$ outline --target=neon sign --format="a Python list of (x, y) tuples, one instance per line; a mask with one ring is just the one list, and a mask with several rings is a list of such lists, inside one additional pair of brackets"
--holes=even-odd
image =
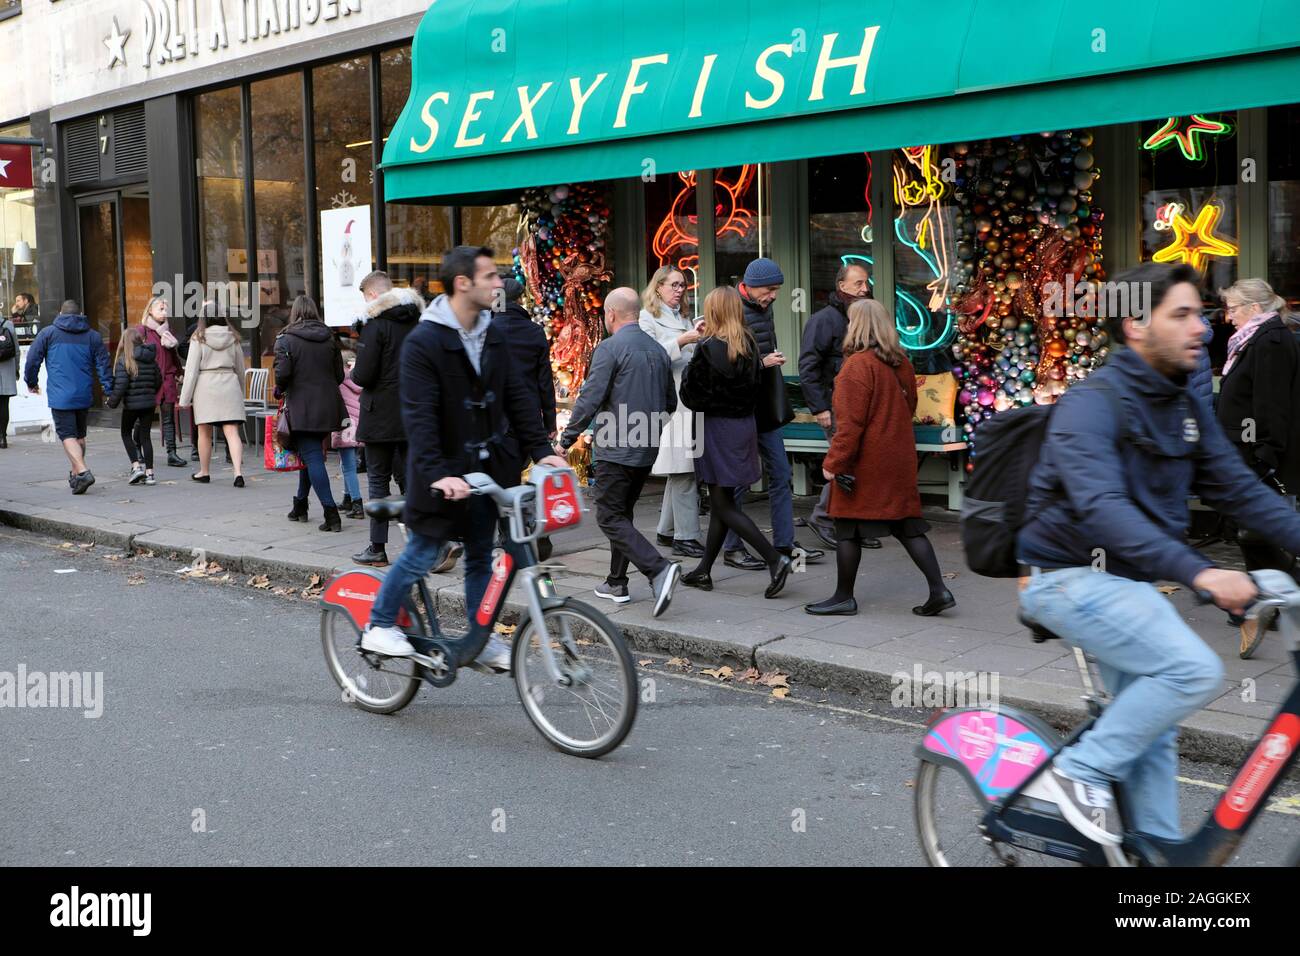
[(1204, 270), (1206, 257), (1237, 257), (1239, 250), (1238, 244), (1214, 234), (1224, 211), (1223, 206), (1215, 199), (1200, 208), (1195, 220), (1190, 220), (1183, 214), (1184, 208), (1180, 203), (1169, 203), (1158, 212), (1154, 227), (1161, 231), (1172, 231), (1174, 237), (1171, 243), (1152, 254), (1153, 261), (1162, 263), (1179, 261), (1188, 264), (1199, 272)]
[(1231, 133), (1231, 126), (1227, 123), (1211, 120), (1202, 115), (1194, 114), (1189, 117), (1170, 117), (1163, 126), (1148, 138), (1143, 144), (1143, 148), (1153, 152), (1157, 152), (1176, 142), (1185, 158), (1190, 161), (1201, 162), (1205, 157), (1204, 146), (1201, 137), (1227, 135)]

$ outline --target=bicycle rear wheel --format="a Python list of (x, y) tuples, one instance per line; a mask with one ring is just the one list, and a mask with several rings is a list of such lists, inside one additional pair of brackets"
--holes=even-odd
[(329, 674), (342, 690), (344, 699), (369, 712), (383, 714), (393, 713), (405, 707), (416, 695), (420, 683), (415, 662), (408, 658), (384, 658), (378, 669), (372, 666), (358, 649), (356, 628), (349, 617), (340, 609), (326, 606), (321, 609), (321, 640)]
[(961, 772), (951, 767), (925, 760), (921, 760), (915, 783), (914, 806), (918, 835), (928, 865), (939, 867), (1018, 866), (1075, 866), (1074, 862), (1038, 853), (1004, 843), (987, 841), (979, 827), (989, 805), (984, 797), (976, 795)]
[[(637, 709), (637, 685), (632, 658), (617, 628), (601, 613), (579, 602), (572, 601), (543, 611), (547, 634), (538, 635), (530, 618), (517, 631), (513, 648), (513, 671), (521, 703), (533, 724), (557, 749), (572, 755), (593, 758), (606, 754), (620, 744), (631, 729)], [(562, 678), (554, 681), (543, 655), (553, 653)]]

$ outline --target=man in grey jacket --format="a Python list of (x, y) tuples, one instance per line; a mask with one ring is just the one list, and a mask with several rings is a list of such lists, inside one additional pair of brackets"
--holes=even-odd
[(667, 609), (680, 573), (680, 564), (668, 562), (634, 526), (634, 510), (645, 481), (657, 457), (660, 434), (678, 403), (668, 355), (656, 340), (641, 330), (638, 323), (640, 303), (635, 290), (623, 287), (611, 291), (604, 302), (604, 323), (609, 335), (593, 352), (590, 368), (560, 442), (568, 450), (589, 425), (594, 425), (592, 455), (597, 477), (596, 505), (598, 525), (611, 543), (611, 570), (604, 584), (594, 589), (597, 596), (621, 604), (629, 602), (627, 565), (633, 564), (649, 579), (655, 600), (653, 617)]

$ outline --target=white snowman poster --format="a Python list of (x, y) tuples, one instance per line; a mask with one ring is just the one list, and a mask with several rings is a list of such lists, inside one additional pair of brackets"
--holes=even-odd
[(324, 320), (330, 326), (348, 326), (364, 312), (365, 302), (358, 284), (372, 269), (371, 228), (370, 205), (323, 210), (320, 214), (320, 231), (322, 255), (322, 280)]

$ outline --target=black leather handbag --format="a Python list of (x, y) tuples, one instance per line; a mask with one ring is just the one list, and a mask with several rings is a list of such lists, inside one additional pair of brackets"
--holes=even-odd
[(780, 366), (764, 367), (760, 366), (759, 383), (755, 417), (758, 432), (768, 432), (783, 426), (794, 420), (794, 412), (787, 393), (785, 380)]

